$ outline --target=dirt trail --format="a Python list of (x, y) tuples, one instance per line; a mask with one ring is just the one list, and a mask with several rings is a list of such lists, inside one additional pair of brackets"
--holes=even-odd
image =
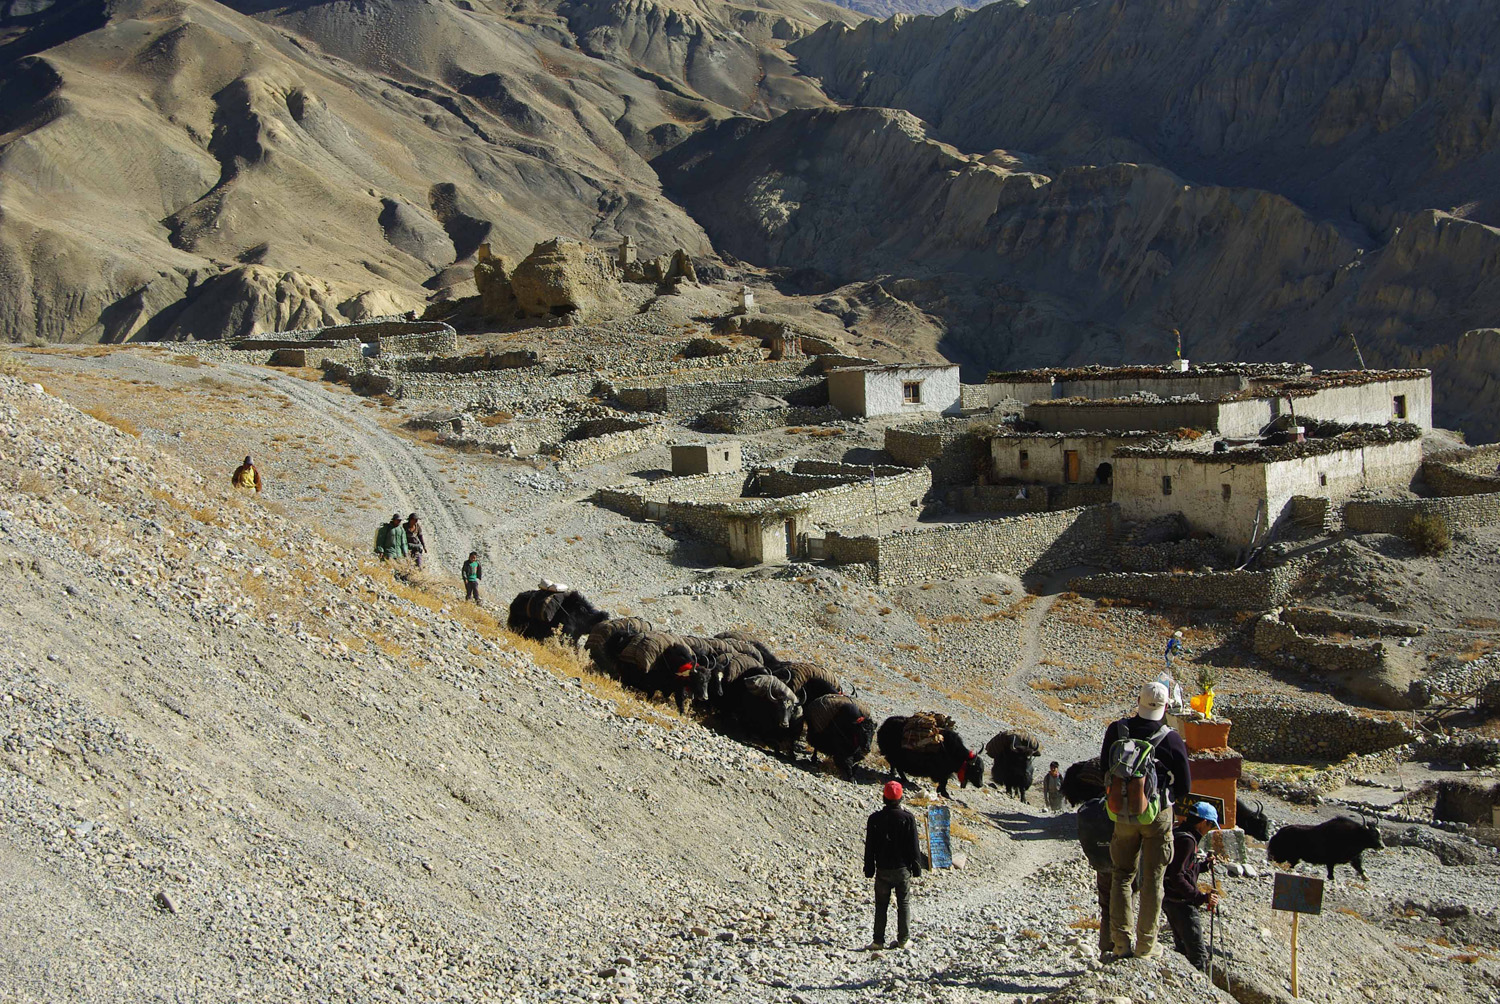
[(317, 384), (257, 367), (229, 364), (223, 368), (239, 376), (268, 383), (321, 422), (353, 442), (363, 458), (375, 466), (384, 485), (385, 498), (393, 501), (390, 511), (419, 512), (424, 525), (424, 535), (432, 552), (427, 559), (441, 569), (456, 568), (479, 535), (479, 526), (462, 505), (455, 503), (444, 481), (434, 471), (435, 463), (418, 447), (391, 432), (362, 411), (362, 399), (330, 391)]

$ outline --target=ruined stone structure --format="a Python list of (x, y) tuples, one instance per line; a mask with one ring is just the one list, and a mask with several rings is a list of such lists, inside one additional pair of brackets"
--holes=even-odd
[(669, 478), (647, 485), (615, 486), (597, 491), (593, 501), (637, 519), (655, 519), (685, 527), (699, 537), (725, 547), (731, 560), (742, 564), (781, 563), (806, 556), (809, 536), (826, 528), (867, 521), (887, 513), (908, 512), (915, 508), (931, 487), (931, 472), (892, 467), (872, 468), (823, 462), (797, 461), (788, 469), (760, 468), (745, 475), (737, 472)]
[(633, 303), (622, 284), (629, 282), (668, 286), (681, 281), (697, 282), (697, 272), (689, 256), (681, 248), (659, 259), (639, 261), (633, 239), (626, 237), (612, 255), (579, 241), (559, 237), (537, 244), (529, 255), (513, 267), (502, 258), (493, 254), (488, 244), (480, 245), (474, 270), (480, 316), (508, 322), (529, 318), (554, 319), (566, 323), (583, 323), (618, 315)]

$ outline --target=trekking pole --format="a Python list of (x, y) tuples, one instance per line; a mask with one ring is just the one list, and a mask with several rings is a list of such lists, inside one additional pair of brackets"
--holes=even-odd
[[(1216, 954), (1216, 925), (1217, 907), (1210, 908), (1210, 925), (1208, 966), (1206, 974), (1212, 984), (1213, 981), (1214, 965)], [(1216, 858), (1210, 857), (1210, 872), (1211, 890), (1217, 891), (1218, 886), (1216, 871)], [(1226, 976), (1226, 987), (1228, 982)]]

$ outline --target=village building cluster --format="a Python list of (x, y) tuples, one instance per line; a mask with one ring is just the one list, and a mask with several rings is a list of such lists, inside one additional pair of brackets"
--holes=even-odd
[[(1047, 368), (990, 374), (982, 383), (963, 383), (953, 363), (884, 362), (852, 353), (838, 339), (759, 306), (752, 289), (679, 251), (643, 261), (630, 240), (608, 251), (561, 239), (544, 242), (515, 265), (483, 252), (475, 269), (478, 295), (428, 313), (196, 348), (272, 364), (317, 367), (366, 394), (388, 396), (428, 408), (410, 420), (449, 444), (578, 469), (650, 448), (671, 447), (670, 475), (607, 485), (593, 499), (633, 519), (660, 520), (722, 547), (727, 563), (744, 564), (826, 561), (880, 583), (1001, 571), (1023, 574), (1083, 563), (1126, 572), (1238, 568), (1277, 541), (1342, 525), (1398, 521), (1449, 485), (1441, 471), (1424, 480), (1423, 440), (1432, 428), (1432, 382), (1427, 370), (1320, 371), (1295, 363), (1215, 363)], [(769, 431), (851, 427), (883, 432), (883, 454), (760, 461), (742, 442)], [(664, 324), (657, 309), (662, 301), (693, 305), (693, 323)], [(500, 335), (460, 335), (459, 327)]]

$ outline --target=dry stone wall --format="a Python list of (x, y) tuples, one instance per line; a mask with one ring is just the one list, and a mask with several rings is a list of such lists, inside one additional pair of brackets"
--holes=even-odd
[(587, 466), (630, 453), (664, 442), (669, 438), (670, 430), (663, 425), (652, 423), (636, 427), (575, 440), (566, 440), (558, 444), (559, 469), (573, 469)]
[(1378, 500), (1362, 500), (1346, 502), (1342, 508), (1342, 522), (1347, 530), (1357, 533), (1403, 533), (1413, 517), (1419, 515), (1440, 516), (1454, 529), (1484, 526), (1500, 522), (1500, 493), (1466, 495), (1449, 498), (1392, 501)]
[(1481, 693), (1487, 688), (1500, 682), (1500, 654), (1491, 654), (1466, 663), (1458, 663), (1439, 670), (1412, 684), (1411, 693), (1414, 702), (1421, 708), (1442, 699), (1467, 697)]
[(949, 494), (949, 504), (959, 511), (969, 513), (1015, 513), (1042, 512), (1106, 504), (1112, 502), (1112, 486), (1095, 484), (1034, 485), (980, 485), (960, 487)]
[(843, 416), (836, 408), (827, 405), (820, 407), (789, 407), (758, 409), (715, 410), (704, 413), (698, 423), (701, 428), (715, 432), (730, 434), (748, 434), (792, 426), (810, 426), (836, 422), (842, 420)]
[(1346, 643), (1328, 641), (1302, 634), (1295, 627), (1281, 619), (1279, 610), (1272, 609), (1257, 619), (1252, 635), (1252, 650), (1259, 656), (1274, 659), (1292, 659), (1322, 674), (1367, 673), (1378, 671), (1384, 662), (1386, 649), (1382, 641)]
[(1380, 712), (1362, 713), (1344, 709), (1328, 710), (1305, 707), (1279, 695), (1237, 695), (1220, 696), (1215, 713), (1232, 720), (1231, 743), (1246, 759), (1270, 763), (1309, 764), (1337, 762), (1349, 756), (1376, 753), (1411, 743), (1418, 736), (1392, 714)]
[(1323, 633), (1338, 631), (1367, 636), (1392, 636), (1415, 637), (1426, 633), (1427, 627), (1420, 623), (1318, 608), (1298, 607), (1287, 607), (1281, 613), (1279, 619), (1303, 632)]
[(1500, 443), (1452, 451), (1425, 458), (1421, 468), (1423, 479), (1431, 492), (1440, 496), (1458, 496), (1500, 493), (1500, 475), (1497, 471), (1497, 464), (1500, 460)]
[(830, 560), (869, 563), (876, 581), (882, 585), (901, 585), (934, 579), (962, 578), (987, 573), (1032, 574), (1094, 560), (1106, 549), (1115, 530), (1118, 513), (1112, 505), (900, 531), (883, 537), (839, 538), (828, 542)]
[(926, 466), (933, 471), (934, 484), (940, 486), (968, 484), (973, 482), (986, 465), (988, 445), (970, 430), (968, 421), (961, 419), (943, 422), (930, 422), (887, 430), (884, 439), (885, 450), (899, 463), (909, 467)]
[(1068, 586), (1072, 590), (1090, 595), (1107, 596), (1180, 607), (1240, 610), (1265, 610), (1284, 603), (1301, 568), (1299, 564), (1289, 563), (1267, 570), (1240, 570), (1192, 573), (1148, 573), (1114, 572), (1083, 576), (1072, 580)]
[(826, 380), (819, 376), (734, 381), (718, 381), (659, 386), (616, 388), (614, 395), (621, 406), (629, 410), (658, 412), (674, 415), (695, 415), (707, 412), (719, 405), (754, 393), (783, 398), (791, 405), (806, 407), (820, 407), (827, 404)]

